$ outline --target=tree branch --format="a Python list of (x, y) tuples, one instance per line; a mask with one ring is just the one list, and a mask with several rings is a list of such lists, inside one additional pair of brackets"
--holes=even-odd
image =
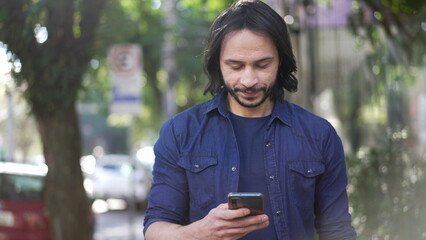
[(89, 59), (92, 55), (91, 51), (92, 52), (94, 40), (96, 35), (96, 30), (98, 26), (100, 19), (101, 11), (105, 5), (107, 0), (86, 0), (82, 2), (81, 14), (82, 18), (80, 24), (81, 35), (77, 42), (77, 46), (86, 46), (86, 49), (80, 49), (79, 53), (83, 55), (83, 59), (91, 60)]
[(47, 28), (49, 33), (48, 46), (51, 51), (58, 51), (58, 49), (67, 50), (71, 47), (73, 36), (74, 7), (74, 0), (49, 0), (48, 3), (50, 6), (48, 7), (47, 24)]
[(392, 38), (393, 36), (393, 34), (391, 30), (391, 23), (387, 20), (389, 20), (386, 13), (385, 12), (381, 7), (376, 4), (374, 0), (364, 0), (364, 1), (374, 12), (378, 12), (382, 14), (384, 20), (380, 21), (383, 28), (387, 37)]
[[(30, 0), (0, 0), (0, 5), (2, 6), (0, 12), (0, 40), (7, 44), (8, 50), (12, 52), (17, 58), (22, 59), (26, 58), (23, 56), (27, 56), (37, 52), (37, 43), (34, 34), (34, 29), (31, 23), (28, 19), (32, 17), (30, 13), (31, 6), (32, 4)], [(27, 11), (23, 11), (24, 8)]]

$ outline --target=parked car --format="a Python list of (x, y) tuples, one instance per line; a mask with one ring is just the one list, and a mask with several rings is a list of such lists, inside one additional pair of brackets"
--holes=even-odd
[[(43, 164), (31, 164), (8, 162), (0, 162), (0, 240), (51, 240), (49, 222), (46, 203), (44, 202), (43, 195), (45, 187), (45, 177), (48, 171), (47, 165)], [(92, 228), (95, 222), (95, 214), (91, 211), (88, 217)]]
[(47, 214), (43, 200), (44, 178), (47, 172), (47, 165), (35, 165), (5, 162), (0, 162), (0, 240), (46, 240), (50, 239), (50, 232)]
[[(131, 204), (136, 203), (137, 206), (143, 208), (146, 201), (151, 184), (151, 176), (145, 166), (128, 155), (110, 154), (112, 155), (104, 155), (96, 159), (92, 156), (87, 156), (82, 159), (82, 168), (85, 173), (86, 178), (86, 189), (90, 194), (93, 199), (122, 199)], [(88, 162), (94, 165), (92, 167), (88, 166)], [(91, 189), (87, 189), (89, 185)]]

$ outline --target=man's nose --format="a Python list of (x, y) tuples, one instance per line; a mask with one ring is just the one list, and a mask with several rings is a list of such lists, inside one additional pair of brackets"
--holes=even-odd
[(258, 79), (256, 74), (254, 70), (252, 68), (248, 67), (246, 67), (243, 72), (241, 78), (241, 84), (245, 87), (252, 87), (258, 83)]

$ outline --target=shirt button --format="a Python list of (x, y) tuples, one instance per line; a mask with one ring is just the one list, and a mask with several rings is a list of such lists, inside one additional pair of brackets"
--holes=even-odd
[(270, 148), (272, 145), (269, 141), (266, 145), (267, 148)]
[(234, 165), (231, 169), (232, 171), (236, 171), (237, 169)]
[(201, 166), (197, 164), (194, 165), (195, 168), (199, 168)]
[(269, 177), (270, 180), (275, 180), (277, 178), (273, 175), (272, 175), (270, 176)]
[(281, 214), (281, 211), (276, 211), (275, 215), (276, 214), (278, 216), (282, 215)]

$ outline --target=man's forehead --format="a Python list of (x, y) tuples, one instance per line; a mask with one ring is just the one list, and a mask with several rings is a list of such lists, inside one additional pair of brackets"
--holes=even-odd
[(247, 28), (244, 28), (240, 29), (231, 31), (225, 35), (222, 41), (222, 42), (234, 36), (243, 32), (246, 32), (263, 37), (270, 38), (268, 35), (259, 31), (255, 31)]
[(225, 59), (239, 60), (239, 58), (251, 58), (251, 61), (264, 60), (264, 58), (268, 58), (273, 57), (277, 54), (275, 45), (273, 41), (269, 37), (259, 33), (244, 29), (245, 30), (234, 31), (229, 33), (224, 39), (222, 43), (220, 53), (223, 61)]

